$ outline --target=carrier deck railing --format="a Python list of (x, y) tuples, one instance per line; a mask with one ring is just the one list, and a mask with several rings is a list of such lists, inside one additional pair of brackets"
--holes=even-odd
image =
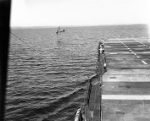
[[(103, 82), (102, 79), (103, 74), (107, 71), (106, 64), (106, 57), (104, 52), (104, 50), (105, 52), (103, 43), (99, 42), (98, 49), (97, 65), (96, 70), (96, 75), (95, 75), (91, 78), (88, 80), (87, 87), (87, 92), (85, 93), (85, 97), (83, 105), (77, 110), (76, 114), (75, 119), (74, 121), (102, 121), (102, 108), (101, 104), (102, 100), (102, 89), (101, 91), (102, 83)], [(93, 94), (92, 92), (93, 88), (95, 88), (95, 92)], [(95, 110), (98, 108), (98, 111), (96, 112)], [(99, 114), (94, 115), (96, 114), (93, 113), (99, 113)], [(98, 103), (95, 102), (98, 100)], [(94, 82), (95, 84), (92, 83)], [(94, 81), (95, 79), (95, 83)], [(97, 107), (98, 105), (99, 107)]]

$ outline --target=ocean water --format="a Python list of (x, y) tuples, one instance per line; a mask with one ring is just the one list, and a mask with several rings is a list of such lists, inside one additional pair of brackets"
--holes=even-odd
[[(97, 51), (98, 42), (104, 38), (148, 38), (148, 28), (144, 25), (129, 25), (125, 26), (108, 26), (86, 27), (70, 27), (62, 28), (67, 31), (57, 36), (56, 33), (57, 28), (37, 28), (16, 29), (12, 29), (12, 32), (10, 42), (9, 63), (8, 72), (8, 77), (6, 99), (5, 120), (8, 121), (73, 121), (76, 111), (84, 101), (84, 98), (86, 89), (86, 85), (88, 78), (96, 73)], [(16, 36), (12, 35), (15, 34)]]

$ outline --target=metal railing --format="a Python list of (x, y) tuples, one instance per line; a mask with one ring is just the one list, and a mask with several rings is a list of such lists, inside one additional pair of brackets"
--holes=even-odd
[(96, 77), (97, 77), (98, 81), (99, 79), (100, 93), (99, 91), (100, 95), (100, 121), (102, 120), (102, 109), (101, 111), (102, 107), (101, 103), (102, 101), (102, 89), (101, 91), (102, 83), (102, 76), (107, 70), (106, 59), (105, 55), (104, 51), (105, 52), (103, 43), (99, 42), (98, 49), (97, 65), (96, 70), (96, 75), (92, 77), (92, 78), (88, 80), (87, 87), (87, 92), (85, 93), (84, 104), (77, 110), (76, 114), (75, 119), (74, 121), (91, 121), (93, 120), (91, 116), (90, 111), (89, 105), (90, 99), (92, 88), (93, 85), (92, 84), (93, 78)]

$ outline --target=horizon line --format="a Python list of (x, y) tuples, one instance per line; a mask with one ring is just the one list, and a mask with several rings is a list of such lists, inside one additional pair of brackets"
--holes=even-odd
[(148, 26), (148, 24), (140, 23), (138, 24), (113, 24), (99, 25), (65, 25), (55, 26), (57, 25), (52, 26), (46, 25), (48, 26), (10, 26), (10, 29), (19, 28), (51, 28), (64, 27), (92, 27), (105, 26), (125, 26), (130, 25), (128, 26), (135, 25), (144, 25)]

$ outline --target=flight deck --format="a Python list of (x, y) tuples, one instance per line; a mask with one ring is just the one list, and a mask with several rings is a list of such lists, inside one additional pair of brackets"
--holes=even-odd
[[(147, 39), (141, 39), (130, 38), (122, 39), (116, 38), (114, 39), (108, 39), (103, 42), (104, 46), (104, 53), (99, 51), (98, 62), (98, 74), (91, 79), (88, 86), (85, 100), (86, 99), (84, 108), (82, 108), (81, 112), (83, 116), (86, 121), (150, 121), (150, 41)], [(104, 66), (106, 62), (107, 70), (104, 71)]]

